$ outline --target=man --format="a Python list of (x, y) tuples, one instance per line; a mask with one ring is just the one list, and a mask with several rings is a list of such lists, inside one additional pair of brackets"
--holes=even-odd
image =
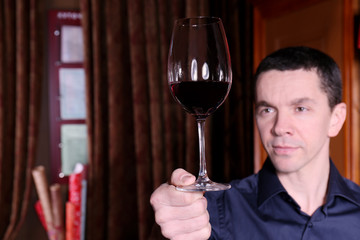
[(318, 50), (305, 47), (291, 47), (276, 51), (261, 62), (255, 75), (256, 86), (255, 91), (255, 117), (263, 145), (268, 154), (268, 158), (260, 172), (241, 180), (233, 180), (231, 190), (216, 192), (206, 192), (205, 197), (200, 193), (185, 193), (176, 191), (173, 185), (188, 185), (196, 178), (182, 169), (174, 170), (171, 181), (172, 185), (163, 184), (152, 194), (151, 201), (157, 222), (161, 227), (164, 236), (171, 239), (265, 239), (347, 239), (360, 239), (360, 187), (340, 175), (329, 156), (330, 138), (336, 136), (342, 127), (346, 116), (346, 104), (341, 102), (342, 85), (339, 68), (331, 58)]

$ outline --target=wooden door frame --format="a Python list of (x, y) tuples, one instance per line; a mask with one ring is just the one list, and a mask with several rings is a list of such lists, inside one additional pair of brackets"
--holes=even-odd
[[(357, 112), (353, 110), (352, 102), (355, 96), (352, 90), (355, 79), (352, 77), (354, 57), (354, 23), (353, 0), (342, 0), (343, 8), (343, 63), (342, 70), (344, 101), (347, 105), (347, 119), (344, 126), (344, 145), (345, 149), (343, 158), (344, 158), (345, 177), (346, 177), (358, 183), (360, 182), (359, 148), (359, 123), (358, 121), (359, 117)], [(253, 40), (254, 47), (253, 51), (254, 67), (254, 72), (260, 61), (266, 56), (265, 40), (265, 21), (282, 15), (320, 2), (325, 0), (295, 0), (291, 1), (283, 0), (249, 0), (253, 5)], [(261, 167), (267, 155), (261, 145), (261, 141), (256, 127), (254, 129), (254, 169), (256, 173)]]

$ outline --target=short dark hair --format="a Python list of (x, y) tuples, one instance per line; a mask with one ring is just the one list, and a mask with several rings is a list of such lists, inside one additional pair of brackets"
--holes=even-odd
[(321, 88), (327, 95), (331, 111), (334, 106), (342, 101), (342, 86), (341, 73), (339, 68), (335, 61), (328, 55), (316, 49), (302, 46), (298, 47), (291, 47), (283, 48), (272, 53), (262, 60), (262, 61), (259, 65), (255, 74), (255, 86), (258, 78), (261, 73), (272, 70), (284, 71), (289, 70), (296, 70), (303, 69), (308, 71), (315, 70), (319, 77), (321, 82)]

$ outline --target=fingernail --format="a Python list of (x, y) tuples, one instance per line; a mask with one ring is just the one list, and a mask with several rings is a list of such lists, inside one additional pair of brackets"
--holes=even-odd
[(180, 180), (181, 180), (182, 183), (186, 183), (187, 182), (194, 177), (190, 174), (186, 174), (182, 176)]

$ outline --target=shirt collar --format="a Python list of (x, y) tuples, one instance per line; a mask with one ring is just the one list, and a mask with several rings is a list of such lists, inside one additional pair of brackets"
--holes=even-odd
[(327, 201), (327, 205), (331, 202), (334, 197), (338, 196), (343, 198), (359, 206), (360, 206), (360, 195), (359, 191), (352, 188), (353, 187), (357, 186), (349, 180), (342, 177), (333, 162), (330, 159), (330, 172), (328, 188)]
[(259, 173), (259, 177), (258, 202), (258, 207), (259, 207), (265, 202), (272, 197), (282, 192), (286, 192), (285, 188), (282, 185), (276, 174), (275, 168), (274, 167), (270, 159), (268, 157)]
[[(262, 168), (259, 172), (258, 207), (260, 207), (266, 201), (274, 196), (283, 192), (286, 193), (285, 189), (282, 185), (276, 174), (275, 169), (270, 159), (267, 158)], [(355, 204), (360, 206), (360, 194), (357, 189), (356, 193), (351, 187), (352, 183), (350, 183), (341, 176), (331, 159), (330, 160), (330, 170), (328, 190), (327, 199), (327, 205), (335, 196), (339, 196), (346, 199), (351, 202), (355, 203)]]

